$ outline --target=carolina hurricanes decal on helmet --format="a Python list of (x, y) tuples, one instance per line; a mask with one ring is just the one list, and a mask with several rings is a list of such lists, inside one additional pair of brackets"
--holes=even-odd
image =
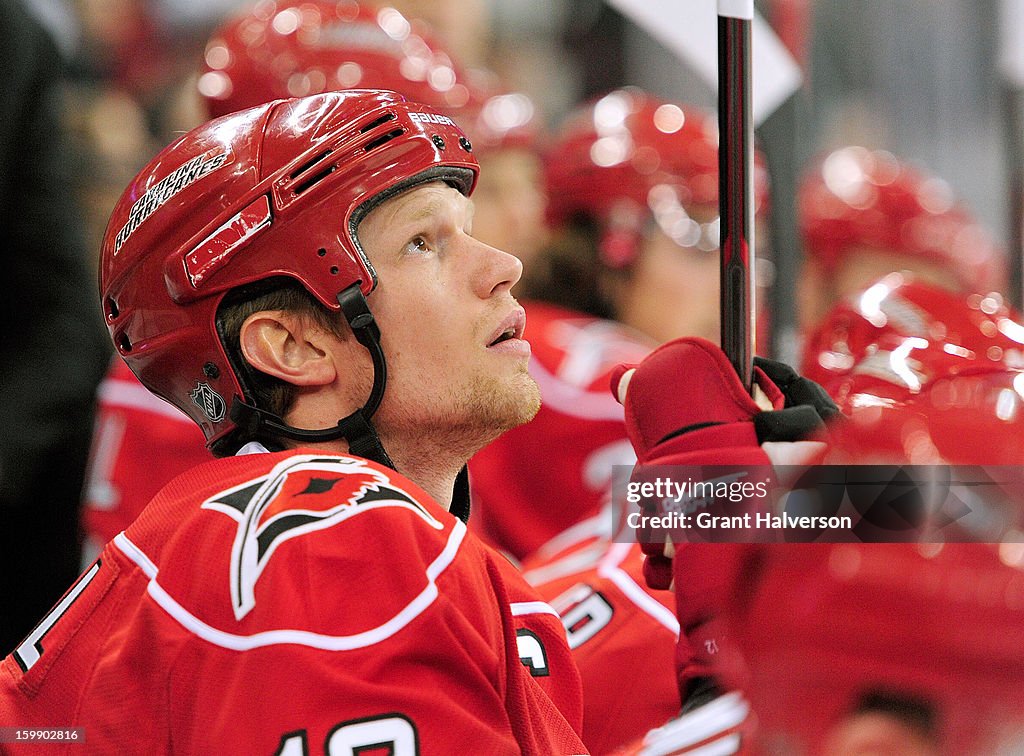
[(255, 606), (255, 585), (276, 548), (286, 540), (331, 527), (359, 514), (381, 507), (398, 507), (412, 511), (435, 529), (442, 530), (443, 525), (410, 496), (394, 487), (386, 474), (355, 458), (302, 455), (287, 459), (275, 467), (267, 477), (249, 481), (219, 494), (203, 503), (201, 507), (223, 512), (238, 521), (238, 530), (233, 544), (231, 560), (231, 597), (236, 618), (240, 620)]
[(226, 152), (208, 153), (196, 156), (177, 168), (145, 192), (132, 206), (128, 219), (117, 235), (115, 241), (115, 252), (119, 250), (136, 229), (157, 210), (175, 195), (196, 181), (224, 165), (230, 154)]

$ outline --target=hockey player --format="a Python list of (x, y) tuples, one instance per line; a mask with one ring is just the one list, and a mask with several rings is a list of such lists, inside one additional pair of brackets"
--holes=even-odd
[[(355, 2), (261, 2), (226, 21), (208, 40), (196, 88), (208, 117), (217, 117), (279, 98), (357, 87), (391, 89), (450, 114), (455, 112), (460, 125), (468, 124), (475, 155), (486, 164), (485, 177), (475, 190), (474, 234), (486, 243), (527, 259), (541, 242), (543, 196), (532, 140), (537, 130), (532, 104), (523, 94), (495, 92), (464, 71), (432, 40), (415, 32), (414, 25), (393, 9), (381, 13)], [(134, 520), (154, 494), (178, 473), (211, 459), (202, 435), (188, 418), (144, 389), (120, 359), (116, 357), (98, 393), (98, 411), (85, 498), (84, 517), (91, 561), (100, 548)]]
[[(574, 110), (549, 148), (546, 170), (548, 213), (555, 237), (551, 247), (527, 267), (522, 291), (531, 319), (531, 337), (534, 348), (531, 371), (542, 388), (543, 406), (535, 421), (508, 434), (476, 456), (471, 465), (479, 519), (475, 523), (490, 541), (521, 560), (572, 525), (597, 517), (607, 503), (612, 465), (629, 465), (636, 461), (622, 425), (622, 409), (607, 392), (610, 371), (618, 362), (635, 362), (664, 340), (686, 335), (718, 338), (717, 125), (712, 117), (697, 109), (666, 102), (633, 88), (614, 91)], [(759, 212), (767, 207), (767, 175), (759, 158), (756, 179)], [(504, 473), (512, 464), (541, 472), (510, 481)]]
[[(944, 753), (992, 753), (1018, 746), (1024, 729), (1021, 682), (1024, 665), (1018, 641), (1024, 629), (1019, 550), (1021, 486), (1010, 473), (979, 486), (969, 480), (959, 494), (969, 511), (936, 510), (942, 538), (918, 543), (812, 543), (783, 546), (678, 544), (671, 560), (653, 550), (644, 571), (653, 582), (674, 587), (678, 620), (697, 650), (712, 642), (725, 681), (741, 680), (759, 719), (759, 741), (768, 749), (828, 753), (829, 725), (843, 717), (865, 691), (882, 690), (900, 699), (926, 699), (934, 707), (939, 725), (933, 739)], [(822, 374), (849, 419), (833, 428), (826, 463), (900, 465), (908, 464), (1018, 465), (1022, 456), (1019, 348), (1022, 330), (995, 297), (962, 297), (905, 279), (910, 274), (891, 274), (861, 298), (860, 306), (843, 304), (812, 343), (826, 345), (818, 364), (834, 366)], [(758, 414), (718, 355), (698, 344), (678, 342), (656, 352), (633, 373), (620, 369), (619, 389), (625, 392), (628, 428), (644, 464), (701, 464), (713, 457), (752, 465), (765, 462), (765, 445), (757, 445)], [(719, 424), (706, 424), (715, 410), (705, 401), (699, 418), (683, 409), (698, 404), (683, 395), (672, 413), (645, 403), (646, 392), (683, 368), (696, 379), (692, 350), (706, 351), (708, 371), (702, 385), (733, 384), (736, 402), (718, 405)], [(992, 543), (953, 543), (959, 539)]]
[(168, 484), (134, 524), (112, 541), (59, 603), (0, 666), (0, 722), (21, 727), (82, 727), (87, 749), (94, 752), (352, 753), (373, 746), (399, 753), (581, 753), (579, 682), (557, 617), (501, 558), (465, 531), (467, 501), (459, 473), (476, 448), (536, 413), (539, 392), (528, 374), (523, 312), (509, 293), (522, 272), (518, 259), (472, 239), (470, 194), (478, 172), (469, 141), (448, 116), (385, 91), (354, 91), (276, 102), (213, 121), (184, 135), (153, 159), (127, 189), (112, 213), (101, 257), (101, 302), (116, 349), (148, 388), (191, 416), (218, 455), (241, 453), (197, 467)]
[(958, 203), (947, 183), (896, 159), (891, 153), (854, 146), (838, 149), (821, 158), (804, 176), (799, 191), (799, 216), (805, 256), (798, 287), (799, 310), (804, 331), (812, 330), (840, 299), (856, 294), (887, 273), (909, 270), (920, 282), (966, 294), (1003, 291), (1005, 262), (1002, 251), (962, 204)]
[[(536, 413), (540, 394), (528, 371), (523, 312), (509, 293), (522, 271), (518, 259), (472, 239), (470, 194), (478, 171), (470, 142), (449, 117), (391, 92), (360, 90), (279, 101), (227, 116), (191, 131), (153, 158), (127, 189), (113, 211), (101, 254), (100, 294), (108, 328), (118, 352), (151, 391), (167, 399), (197, 422), (220, 459), (186, 472), (166, 486), (133, 524), (110, 543), (56, 606), (0, 665), (0, 721), (26, 729), (75, 727), (95, 752), (358, 752), (374, 746), (398, 753), (581, 753), (579, 681), (557, 616), (503, 559), (466, 531), (465, 462), (478, 447)], [(713, 420), (730, 397), (715, 394), (699, 357), (692, 366)], [(644, 406), (675, 401), (659, 387)]]
[[(557, 232), (552, 251), (527, 273), (532, 296), (622, 322), (660, 344), (683, 335), (718, 339), (718, 128), (713, 116), (699, 109), (662, 100), (635, 88), (619, 89), (580, 107), (568, 116), (550, 152), (547, 165), (548, 217)], [(754, 167), (755, 207), (758, 221), (763, 221), (767, 207), (768, 176), (760, 153), (756, 154)]]

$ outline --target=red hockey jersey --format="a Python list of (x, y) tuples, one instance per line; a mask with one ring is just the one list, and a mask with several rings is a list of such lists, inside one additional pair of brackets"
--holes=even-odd
[(83, 525), (90, 540), (101, 546), (130, 525), (160, 489), (180, 473), (212, 459), (201, 430), (177, 408), (153, 395), (143, 386), (120, 358), (116, 356), (98, 390), (96, 418), (88, 473), (84, 493)]
[(685, 644), (678, 650), (679, 625), (674, 612), (675, 604), (672, 592), (647, 589), (642, 573), (643, 555), (637, 544), (612, 543), (599, 534), (581, 535), (575, 539), (551, 542), (555, 548), (541, 548), (524, 565), (524, 576), (560, 614), (567, 633), (567, 639), (583, 681), (584, 701), (583, 741), (593, 754), (604, 754), (638, 740), (651, 729), (664, 724), (679, 713), (680, 701), (674, 669), (676, 653), (686, 653)]
[(529, 370), (541, 388), (542, 407), (533, 421), (510, 431), (473, 457), (470, 464), (474, 511), (470, 526), (498, 548), (521, 560), (570, 526), (598, 514), (609, 499), (612, 465), (632, 465), (636, 458), (625, 433), (623, 409), (609, 391), (610, 370), (620, 362), (639, 362), (654, 345), (624, 326), (541, 303), (527, 302), (527, 337), (533, 347)]
[[(579, 682), (559, 619), (504, 558), (467, 533), (465, 526), (398, 473), (355, 457), (296, 451), (216, 459), (173, 480), (124, 533), (117, 536), (58, 604), (0, 666), (0, 727), (84, 727), (84, 742), (65, 746), (70, 753), (233, 753), (262, 754), (418, 753), (569, 754), (585, 752), (578, 736), (582, 715)], [(16, 742), (2, 747), (21, 754)]]

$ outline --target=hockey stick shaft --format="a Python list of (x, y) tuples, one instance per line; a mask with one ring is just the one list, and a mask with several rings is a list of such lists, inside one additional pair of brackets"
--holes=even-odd
[(752, 387), (755, 328), (753, 154), (754, 137), (751, 101), (751, 30), (753, 15), (753, 0), (718, 0), (719, 120), (719, 192), (721, 253), (720, 290), (721, 346), (746, 387)]

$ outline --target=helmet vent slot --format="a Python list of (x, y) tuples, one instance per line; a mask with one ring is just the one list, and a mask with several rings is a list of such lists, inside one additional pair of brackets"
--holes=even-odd
[(331, 154), (332, 150), (327, 150), (313, 158), (299, 167), (290, 174), (290, 178), (293, 180), (304, 173), (308, 171)]
[(371, 123), (360, 129), (360, 133), (366, 133), (383, 124), (396, 118), (395, 113), (387, 113), (382, 116), (371, 122)]
[(336, 169), (337, 165), (330, 165), (319, 172), (295, 185), (293, 192), (296, 196), (300, 195), (332, 173)]
[(364, 151), (369, 152), (381, 146), (396, 137), (401, 136), (404, 132), (404, 130), (399, 128), (391, 131), (370, 142), (364, 147)]

